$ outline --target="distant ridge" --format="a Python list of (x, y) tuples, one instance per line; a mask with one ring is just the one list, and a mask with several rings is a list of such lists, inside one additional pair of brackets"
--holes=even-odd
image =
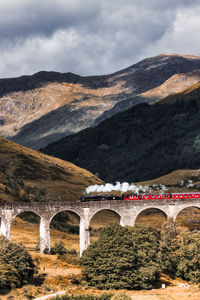
[(139, 181), (150, 180), (180, 169), (200, 169), (200, 120), (199, 116), (200, 110), (200, 82), (183, 91), (160, 100), (154, 104), (141, 103), (102, 122), (94, 128), (88, 128), (72, 136), (66, 137), (57, 142), (52, 143), (42, 150), (46, 153), (65, 159), (89, 170), (94, 173), (98, 172), (99, 176), (106, 182), (127, 181), (131, 183)]
[[(112, 74), (97, 76), (81, 76), (71, 73), (63, 73), (42, 71), (30, 76), (22, 76), (18, 78), (0, 79), (0, 135), (26, 146), (38, 149), (45, 146), (49, 143), (68, 135), (76, 133), (85, 128), (93, 126), (112, 115), (141, 102), (149, 102), (156, 101), (162, 98), (162, 87), (167, 86), (166, 81), (170, 80), (170, 88), (168, 88), (168, 95), (172, 89), (173, 94), (180, 91), (182, 86), (184, 90), (186, 84), (194, 84), (200, 79), (195, 76), (185, 75), (200, 69), (200, 57), (190, 55), (168, 54), (157, 55), (157, 56), (145, 59), (129, 67)], [(177, 83), (177, 74), (182, 74), (179, 78), (181, 82)], [(155, 94), (156, 89), (161, 90)]]

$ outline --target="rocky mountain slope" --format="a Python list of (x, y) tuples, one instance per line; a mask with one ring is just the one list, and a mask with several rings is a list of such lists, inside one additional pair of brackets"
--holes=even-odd
[[(0, 135), (11, 139), (21, 144), (34, 148), (38, 148), (43, 147), (49, 143), (67, 135), (74, 133), (98, 123), (101, 119), (97, 119), (106, 111), (112, 109), (114, 105), (119, 103), (119, 107), (113, 113), (126, 109), (131, 105), (140, 102), (156, 100), (165, 95), (179, 91), (187, 86), (199, 81), (199, 72), (192, 72), (200, 68), (200, 57), (165, 54), (146, 59), (130, 67), (110, 75), (96, 76), (88, 76), (84, 77), (70, 73), (63, 74), (54, 72), (40, 72), (30, 76), (23, 76), (18, 78), (4, 79), (0, 79)], [(168, 78), (170, 82), (159, 88)], [(180, 76), (172, 76), (181, 73), (185, 73)], [(109, 117), (110, 113), (102, 118)], [(120, 105), (123, 100), (128, 100)]]
[(200, 83), (198, 83), (183, 92), (168, 97), (152, 105), (145, 103), (139, 104), (104, 121), (94, 128), (90, 128), (82, 131), (72, 136), (66, 137), (59, 141), (49, 145), (43, 150), (45, 153), (53, 155), (72, 162), (95, 173), (99, 172), (99, 177), (106, 182), (125, 181), (133, 182), (153, 179), (177, 169), (196, 169), (200, 168), (200, 120), (199, 116), (200, 106)]
[(102, 181), (94, 175), (86, 170), (80, 168), (71, 163), (55, 158), (48, 156), (34, 150), (19, 145), (4, 138), (0, 138), (0, 204), (4, 203), (21, 202), (60, 201), (74, 201), (78, 199), (88, 185), (101, 183)]
[(106, 111), (99, 117), (95, 120), (94, 124), (97, 125), (104, 120), (118, 113), (126, 110), (140, 103), (154, 103), (159, 101), (170, 95), (177, 94), (175, 93), (181, 92), (185, 89), (192, 86), (197, 83), (200, 82), (200, 69), (192, 72), (186, 73), (176, 74), (171, 77), (162, 84), (161, 85), (146, 92), (133, 97), (127, 98), (128, 99), (122, 101), (115, 104), (113, 108), (107, 111)]

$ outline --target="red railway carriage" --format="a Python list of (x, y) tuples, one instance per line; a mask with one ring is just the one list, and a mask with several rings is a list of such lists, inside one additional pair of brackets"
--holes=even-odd
[(169, 199), (181, 199), (196, 198), (200, 198), (200, 193), (167, 193), (163, 194), (123, 194), (122, 199), (123, 200), (127, 201), (140, 200), (144, 200)]

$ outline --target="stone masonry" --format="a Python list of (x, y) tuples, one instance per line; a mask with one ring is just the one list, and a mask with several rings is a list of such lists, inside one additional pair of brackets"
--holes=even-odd
[(55, 215), (63, 211), (73, 212), (79, 216), (80, 222), (80, 256), (90, 243), (90, 239), (89, 228), (91, 219), (100, 211), (105, 210), (110, 210), (119, 215), (121, 226), (127, 226), (125, 225), (134, 226), (137, 216), (143, 211), (150, 208), (158, 209), (166, 218), (172, 217), (175, 220), (177, 216), (184, 208), (193, 207), (200, 208), (200, 199), (176, 199), (178, 200), (169, 199), (165, 200), (150, 200), (123, 201), (121, 200), (81, 202), (78, 201), (74, 202), (36, 203), (32, 204), (22, 203), (8, 204), (0, 206), (1, 234), (10, 240), (10, 230), (13, 219), (19, 214), (23, 212), (32, 212), (36, 214), (40, 217), (40, 252), (43, 253), (45, 249), (50, 250), (50, 225), (51, 221)]

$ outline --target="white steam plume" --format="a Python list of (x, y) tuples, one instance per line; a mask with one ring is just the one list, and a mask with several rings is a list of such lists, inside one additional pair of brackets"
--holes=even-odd
[(129, 184), (128, 182), (120, 183), (121, 182), (116, 182), (116, 184), (114, 185), (110, 183), (106, 183), (105, 185), (92, 185), (86, 188), (85, 192), (88, 194), (93, 193), (102, 193), (116, 191), (114, 192), (118, 191), (124, 193), (128, 191), (138, 194), (140, 192), (148, 192), (152, 190), (153, 187), (153, 189), (165, 191), (167, 188), (163, 185), (155, 185), (151, 186), (147, 185), (144, 186), (140, 185)]

